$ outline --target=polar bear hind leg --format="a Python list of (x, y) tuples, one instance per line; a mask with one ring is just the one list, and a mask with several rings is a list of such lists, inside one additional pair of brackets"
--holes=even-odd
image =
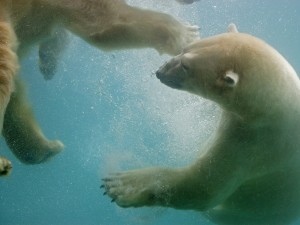
[(45, 137), (37, 123), (34, 117), (31, 107), (26, 98), (26, 93), (24, 85), (20, 79), (16, 79), (15, 85), (16, 89), (12, 95), (5, 114), (3, 129), (3, 135), (5, 139), (7, 144), (11, 150), (18, 159), (24, 163), (29, 164), (35, 164), (44, 162), (60, 152), (64, 146), (59, 140), (50, 141)]
[(67, 31), (62, 28), (57, 28), (55, 29), (54, 29), (52, 34), (44, 41), (40, 43), (39, 48), (39, 68), (45, 80), (51, 80), (56, 72), (61, 56), (67, 45), (69, 40)]

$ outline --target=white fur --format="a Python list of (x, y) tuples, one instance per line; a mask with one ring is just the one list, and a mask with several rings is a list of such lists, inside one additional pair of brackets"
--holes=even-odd
[[(156, 206), (172, 207), (178, 209), (189, 209), (202, 211), (211, 220), (218, 224), (241, 225), (286, 225), (297, 219), (300, 215), (300, 118), (300, 82), (295, 72), (289, 63), (271, 46), (255, 37), (246, 34), (231, 32), (204, 39), (196, 42), (187, 47), (182, 54), (172, 59), (157, 71), (157, 77), (168, 86), (196, 94), (218, 103), (223, 111), (218, 129), (201, 156), (188, 166), (176, 169), (172, 168), (155, 168), (135, 170), (118, 174), (104, 179), (104, 186), (108, 194), (119, 205), (125, 207)], [(234, 85), (229, 86), (224, 77), (224, 71), (226, 76), (234, 81)], [(181, 61), (189, 65), (189, 70), (183, 70)], [(120, 186), (116, 181), (122, 181)], [(156, 183), (162, 184), (157, 187)], [(127, 192), (129, 186), (131, 191)]]

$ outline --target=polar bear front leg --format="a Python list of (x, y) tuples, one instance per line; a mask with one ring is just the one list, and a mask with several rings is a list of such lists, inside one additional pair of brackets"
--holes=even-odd
[(206, 168), (189, 167), (180, 169), (160, 168), (151, 168), (131, 171), (114, 174), (103, 179), (104, 184), (101, 187), (105, 189), (105, 193), (115, 202), (122, 207), (160, 206), (178, 209), (190, 209), (200, 211), (205, 211), (216, 206), (229, 196), (237, 187), (239, 177), (232, 175), (234, 172), (226, 170), (222, 166), (218, 170), (205, 165)]
[(89, 1), (81, 4), (77, 10), (70, 10), (63, 14), (65, 21), (72, 21), (66, 23), (67, 28), (81, 37), (85, 40), (103, 50), (113, 50), (133, 48), (154, 48), (160, 53), (165, 53), (173, 55), (179, 54), (184, 46), (199, 38), (199, 30), (197, 26), (191, 26), (180, 22), (168, 14), (138, 8), (127, 5), (124, 1), (105, 1), (100, 5), (95, 1)]
[(184, 24), (178, 21), (170, 15), (158, 12), (136, 8), (137, 7), (124, 6), (124, 9), (120, 10), (121, 16), (120, 14), (117, 21), (113, 21), (111, 26), (107, 26), (102, 32), (96, 32), (89, 36), (91, 41), (102, 48), (107, 49), (130, 48), (154, 48), (161, 54), (166, 53), (172, 55), (179, 54), (184, 47), (195, 40), (199, 38), (199, 28), (196, 26), (191, 26), (187, 24)]
[(10, 161), (3, 157), (0, 157), (0, 176), (6, 176), (10, 174), (12, 167), (12, 165)]
[(114, 174), (103, 179), (104, 183), (101, 187), (105, 188), (105, 193), (115, 202), (122, 207), (160, 206), (181, 209), (189, 209), (201, 211), (205, 211), (218, 205), (230, 196), (244, 180), (248, 172), (244, 170), (240, 171), (240, 163), (245, 163), (240, 161), (232, 147), (232, 143), (225, 143), (225, 145), (216, 145), (207, 150), (201, 157), (189, 166), (182, 168), (152, 168), (137, 170)]

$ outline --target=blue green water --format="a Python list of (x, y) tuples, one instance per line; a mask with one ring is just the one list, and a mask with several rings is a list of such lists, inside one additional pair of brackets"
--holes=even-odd
[[(1, 154), (12, 160), (14, 168), (11, 176), (0, 180), (0, 225), (137, 225), (144, 224), (153, 225), (212, 224), (201, 217), (201, 213), (159, 208), (123, 209), (111, 203), (109, 198), (103, 195), (100, 189), (101, 179), (105, 174), (116, 171), (149, 166), (178, 166), (188, 164), (198, 153), (198, 147), (202, 145), (213, 130), (218, 113), (214, 105), (197, 97), (164, 86), (152, 74), (169, 56), (161, 56), (151, 49), (108, 52), (102, 52), (88, 45), (72, 35), (70, 45), (64, 54), (58, 71), (53, 80), (45, 82), (37, 67), (37, 49), (33, 49), (31, 53), (22, 63), (21, 76), (27, 81), (30, 98), (36, 115), (47, 137), (62, 140), (66, 146), (65, 151), (45, 164), (30, 166), (21, 164), (10, 152), (2, 139), (0, 144)], [(165, 11), (199, 26), (203, 37), (224, 32), (230, 22), (235, 22), (240, 31), (250, 33), (265, 40), (281, 52), (300, 74), (300, 2), (296, 0), (206, 0), (187, 6), (181, 6), (170, 0), (163, 1), (155, 0), (131, 0), (132, 3)]]

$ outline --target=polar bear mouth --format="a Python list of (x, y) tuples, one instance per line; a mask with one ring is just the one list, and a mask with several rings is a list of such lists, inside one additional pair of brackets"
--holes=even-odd
[(161, 82), (162, 83), (172, 88), (177, 89), (182, 89), (182, 85), (183, 79), (177, 76), (169, 75), (162, 73), (159, 69), (156, 73), (156, 76)]
[(160, 80), (162, 83), (172, 88), (177, 89), (181, 89), (182, 87), (182, 85), (172, 80)]

